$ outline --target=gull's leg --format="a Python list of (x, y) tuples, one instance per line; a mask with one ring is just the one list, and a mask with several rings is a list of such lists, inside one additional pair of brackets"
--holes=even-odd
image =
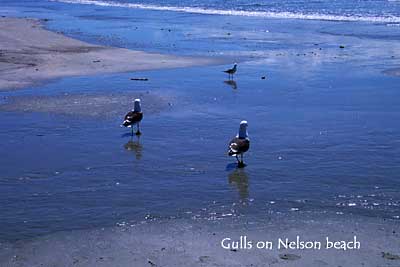
[(131, 124), (131, 134), (133, 137), (133, 126)]
[(140, 135), (141, 134), (140, 130), (139, 121), (137, 124), (137, 130), (136, 135)]
[(243, 153), (241, 153), (240, 156), (241, 156), (241, 160), (239, 161), (238, 159), (238, 168), (242, 168), (246, 166), (245, 165), (243, 161)]
[(235, 155), (235, 156), (239, 165), (240, 162), (239, 159), (237, 155)]

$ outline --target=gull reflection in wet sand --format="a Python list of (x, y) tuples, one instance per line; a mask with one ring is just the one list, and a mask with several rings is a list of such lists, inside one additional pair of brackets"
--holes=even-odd
[(249, 197), (248, 182), (249, 179), (244, 169), (238, 168), (228, 175), (228, 178), (229, 184), (234, 185), (236, 186), (239, 193), (239, 196), (242, 201), (246, 201)]
[(224, 83), (232, 87), (232, 89), (236, 90), (237, 89), (237, 85), (236, 81), (232, 80), (226, 80), (228, 81), (224, 81)]
[(124, 146), (124, 148), (128, 151), (133, 151), (135, 154), (136, 159), (139, 160), (142, 158), (142, 150), (143, 148), (141, 144), (140, 143), (140, 137), (137, 137), (137, 139), (135, 142), (133, 137), (131, 137), (131, 138)]

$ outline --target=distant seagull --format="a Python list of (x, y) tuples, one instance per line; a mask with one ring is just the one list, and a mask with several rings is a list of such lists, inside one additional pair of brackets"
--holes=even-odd
[(226, 73), (228, 73), (229, 76), (229, 80), (231, 77), (233, 80), (233, 75), (236, 73), (237, 69), (237, 63), (234, 63), (234, 64), (233, 68), (223, 71)]
[[(239, 129), (239, 132), (236, 137), (231, 140), (229, 144), (228, 155), (231, 156), (235, 156), (237, 160), (238, 164), (238, 167), (244, 167), (245, 165), (243, 161), (243, 154), (249, 150), (250, 145), (250, 141), (248, 135), (247, 129), (248, 125), (247, 121), (241, 121)], [(238, 157), (240, 155), (241, 159), (240, 161)]]
[(140, 99), (135, 99), (134, 102), (134, 109), (126, 114), (122, 125), (126, 127), (131, 127), (132, 129), (132, 136), (133, 134), (133, 125), (137, 124), (137, 130), (136, 135), (140, 135), (141, 133), (139, 129), (139, 124), (143, 117), (143, 112), (142, 114), (141, 108)]

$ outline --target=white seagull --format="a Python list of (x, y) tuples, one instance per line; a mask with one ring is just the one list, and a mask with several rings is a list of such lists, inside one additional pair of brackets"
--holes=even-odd
[[(249, 150), (250, 144), (250, 138), (249, 140), (247, 129), (248, 125), (247, 121), (242, 120), (240, 124), (239, 131), (239, 132), (236, 137), (231, 140), (228, 147), (228, 155), (231, 156), (235, 156), (237, 160), (238, 163), (238, 167), (244, 167), (245, 165), (243, 161), (243, 154)], [(241, 159), (237, 158), (240, 154)]]
[(135, 99), (134, 102), (134, 109), (126, 114), (123, 122), (122, 125), (126, 127), (131, 127), (132, 129), (132, 136), (133, 134), (133, 125), (137, 124), (137, 130), (136, 135), (140, 135), (141, 133), (139, 128), (139, 124), (143, 117), (143, 113), (141, 110), (141, 108), (140, 99)]

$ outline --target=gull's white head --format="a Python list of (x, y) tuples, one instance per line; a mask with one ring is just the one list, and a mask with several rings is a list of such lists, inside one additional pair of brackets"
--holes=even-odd
[(134, 102), (134, 111), (137, 112), (141, 112), (141, 108), (140, 99), (135, 99)]
[(248, 125), (247, 121), (243, 120), (244, 121), (241, 121), (239, 129), (239, 132), (237, 137), (240, 138), (248, 138), (248, 134), (247, 129)]

